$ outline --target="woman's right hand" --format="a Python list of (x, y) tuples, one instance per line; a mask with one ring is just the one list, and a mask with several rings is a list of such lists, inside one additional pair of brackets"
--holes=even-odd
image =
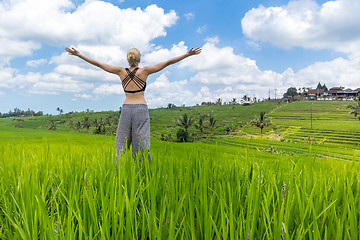
[(68, 52), (69, 55), (72, 55), (79, 56), (80, 53), (76, 49), (72, 47), (73, 48), (66, 48), (68, 47), (65, 48), (66, 52)]

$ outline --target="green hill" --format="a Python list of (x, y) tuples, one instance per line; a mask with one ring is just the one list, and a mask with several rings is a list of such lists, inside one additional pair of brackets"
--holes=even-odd
[[(151, 122), (151, 133), (153, 137), (160, 138), (161, 134), (172, 134), (174, 137), (179, 128), (175, 123), (176, 120), (184, 114), (186, 114), (194, 119), (196, 124), (201, 115), (205, 117), (205, 125), (208, 125), (208, 118), (210, 115), (215, 118), (216, 122), (215, 128), (212, 133), (217, 136), (220, 135), (227, 135), (226, 129), (229, 128), (231, 134), (237, 134), (239, 130), (253, 119), (255, 115), (259, 115), (262, 110), (268, 113), (281, 104), (278, 103), (266, 102), (261, 103), (255, 103), (249, 106), (235, 105), (218, 105), (204, 106), (182, 107), (178, 107), (175, 109), (156, 109), (150, 110), (150, 115), (153, 119)], [(193, 124), (189, 129), (190, 134), (199, 135), (200, 131)], [(205, 129), (204, 137), (210, 137), (210, 129)]]
[[(165, 136), (172, 140), (176, 140), (176, 133), (180, 127), (176, 125), (176, 120), (185, 114), (193, 118), (195, 122), (188, 130), (194, 140), (200, 140), (200, 131), (194, 126), (201, 116), (204, 117), (205, 125), (208, 125), (209, 116), (215, 117), (216, 122), (212, 137), (210, 135), (210, 128), (205, 128), (203, 138), (212, 138), (232, 136), (240, 136), (245, 135), (249, 137), (255, 137), (260, 136), (260, 129), (249, 124), (252, 119), (262, 111), (266, 111), (266, 116), (271, 118), (274, 125), (264, 128), (265, 138), (270, 139), (274, 138), (278, 140), (291, 142), (318, 143), (323, 143), (327, 142), (336, 143), (358, 145), (360, 142), (360, 122), (354, 116), (349, 114), (347, 107), (351, 102), (339, 101), (300, 101), (288, 104), (284, 103), (276, 103), (266, 102), (256, 103), (249, 106), (235, 105), (217, 105), (205, 106), (177, 107), (173, 109), (164, 108), (150, 109), (149, 112), (151, 119), (151, 135), (153, 138), (160, 139)], [(60, 115), (32, 117), (18, 118), (14, 118), (0, 119), (0, 126), (6, 126), (10, 127), (19, 126), (23, 127), (22, 131), (29, 129), (47, 130), (52, 123), (56, 123), (57, 131), (77, 131), (87, 133), (94, 133), (97, 127), (94, 121), (102, 123), (104, 130), (102, 133), (108, 135), (114, 135), (120, 112), (110, 111), (96, 112), (69, 113)], [(88, 118), (92, 125), (88, 130), (83, 128), (84, 118)], [(75, 128), (76, 123), (79, 125), (79, 129)], [(312, 120), (312, 130), (311, 127), (311, 118)]]
[(277, 126), (281, 135), (285, 140), (298, 142), (299, 141), (323, 141), (335, 143), (343, 143), (359, 145), (360, 143), (360, 121), (350, 115), (347, 106), (351, 103), (344, 101), (302, 101), (285, 105), (270, 114), (269, 115)]
[[(223, 135), (227, 133), (225, 128), (231, 128), (232, 133), (238, 130), (262, 111), (269, 112), (280, 104), (270, 103), (256, 103), (249, 106), (235, 105), (220, 105), (204, 106), (182, 107), (177, 107), (173, 109), (162, 108), (154, 109), (149, 109), (149, 113), (151, 118), (151, 133), (153, 137), (160, 139), (161, 134), (171, 134), (175, 137), (179, 128), (174, 121), (183, 115), (187, 114), (197, 121), (200, 116), (205, 116), (205, 126), (210, 115), (216, 119), (216, 125), (213, 131), (213, 135)], [(107, 122), (105, 126), (107, 128), (111, 127), (111, 131), (104, 132), (109, 135), (113, 135), (119, 118), (119, 112), (111, 111), (95, 112), (68, 113), (60, 115), (49, 116), (49, 115), (34, 117), (14, 118), (0, 119), (0, 125), (12, 127), (16, 126), (20, 126), (27, 129), (48, 129), (52, 122), (57, 125), (57, 130), (63, 131), (67, 131), (71, 130), (69, 126), (70, 124), (74, 125), (78, 123), (82, 124), (85, 118), (89, 118), (90, 122), (97, 121)], [(193, 125), (188, 129), (191, 134), (200, 132)], [(210, 130), (205, 129), (205, 136), (210, 136)], [(90, 128), (90, 132), (94, 132), (95, 128), (94, 124)], [(81, 128), (77, 131), (84, 132), (88, 131)]]

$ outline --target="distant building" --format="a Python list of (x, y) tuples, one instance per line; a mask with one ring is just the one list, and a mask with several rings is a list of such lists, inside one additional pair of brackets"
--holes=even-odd
[(326, 92), (327, 96), (328, 96), (333, 99), (335, 98), (337, 100), (350, 100), (355, 98), (359, 96), (359, 92), (358, 90), (359, 88), (355, 90), (349, 89), (351, 88), (345, 89), (345, 90), (339, 87), (333, 87), (328, 91)]
[(308, 99), (309, 99), (313, 100), (318, 98), (319, 97), (323, 96), (325, 93), (325, 89), (309, 89), (307, 93), (307, 95)]
[(306, 94), (307, 99), (312, 100), (351, 100), (359, 96), (360, 94), (360, 88), (353, 90), (349, 88), (348, 89), (344, 89), (340, 87), (333, 87), (326, 91), (323, 89), (310, 89), (306, 92), (305, 96)]

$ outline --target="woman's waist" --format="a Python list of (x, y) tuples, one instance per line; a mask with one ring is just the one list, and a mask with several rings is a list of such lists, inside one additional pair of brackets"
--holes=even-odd
[(124, 103), (125, 104), (146, 104), (145, 97), (144, 99), (144, 94), (138, 93), (129, 93), (125, 95), (127, 96), (126, 97)]

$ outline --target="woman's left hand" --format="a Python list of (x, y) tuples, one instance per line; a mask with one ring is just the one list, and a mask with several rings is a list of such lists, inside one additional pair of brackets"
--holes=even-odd
[(68, 51), (69, 55), (72, 55), (79, 56), (80, 53), (76, 49), (72, 47), (73, 48), (68, 48), (66, 47), (65, 49), (67, 53)]

